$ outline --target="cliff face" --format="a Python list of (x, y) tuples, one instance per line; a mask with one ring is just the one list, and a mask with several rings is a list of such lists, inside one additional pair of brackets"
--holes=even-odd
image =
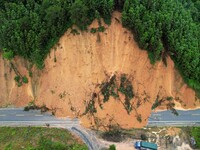
[[(133, 89), (136, 97), (132, 100), (132, 104), (135, 110), (128, 114), (121, 102), (112, 98), (107, 102), (103, 104), (103, 110), (96, 103), (97, 111), (95, 115), (101, 123), (105, 124), (112, 120), (125, 128), (136, 127), (140, 127), (146, 124), (148, 118), (151, 112), (151, 107), (159, 94), (159, 98), (172, 96), (175, 100), (176, 107), (183, 108), (195, 108), (200, 106), (199, 100), (195, 96), (195, 92), (184, 83), (176, 70), (175, 70), (173, 61), (167, 57), (167, 68), (162, 62), (158, 62), (154, 65), (151, 65), (146, 51), (139, 49), (131, 34), (127, 29), (123, 28), (119, 21), (120, 14), (116, 12), (113, 15), (112, 24), (109, 26), (104, 25), (106, 28), (105, 32), (94, 33), (86, 32), (82, 32), (78, 35), (74, 35), (67, 31), (61, 38), (58, 44), (52, 50), (45, 62), (45, 69), (39, 71), (36, 69), (32, 69), (33, 73), (33, 77), (29, 79), (29, 83), (24, 85), (18, 88), (14, 80), (15, 72), (11, 69), (8, 61), (0, 59), (0, 91), (0, 105), (4, 106), (9, 104), (13, 104), (17, 106), (23, 106), (34, 99), (39, 106), (44, 104), (51, 109), (56, 111), (56, 116), (69, 116), (73, 117), (82, 114), (85, 110), (85, 103), (92, 98), (92, 93), (98, 91), (97, 86), (113, 75), (127, 74), (133, 85)], [(13, 62), (21, 73), (28, 76), (28, 63), (19, 58), (15, 58)], [(85, 126), (90, 126), (92, 120), (89, 116), (84, 116), (80, 119)], [(89, 28), (98, 28), (98, 24), (95, 20)], [(137, 115), (141, 115), (142, 122), (137, 121)], [(160, 106), (161, 110), (166, 106)]]

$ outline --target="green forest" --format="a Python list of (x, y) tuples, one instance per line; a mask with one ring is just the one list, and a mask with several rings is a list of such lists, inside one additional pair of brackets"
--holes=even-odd
[(157, 61), (163, 61), (167, 66), (166, 57), (170, 56), (175, 63), (176, 67), (180, 72), (187, 84), (198, 92), (200, 93), (200, 33), (200, 0), (125, 0), (45, 0), (0, 0), (0, 50), (3, 54), (3, 57), (10, 60), (17, 55), (22, 57), (34, 64), (41, 70), (44, 66), (44, 60), (49, 53), (51, 48), (57, 43), (60, 38), (68, 28), (72, 28), (73, 24), (77, 25), (80, 30), (88, 32), (87, 26), (95, 19), (103, 18), (105, 23), (109, 25), (111, 22), (111, 18), (112, 12), (116, 10), (122, 12), (122, 20), (123, 26), (127, 27), (134, 35), (135, 39), (138, 43), (139, 47), (148, 51), (150, 61), (153, 65)]

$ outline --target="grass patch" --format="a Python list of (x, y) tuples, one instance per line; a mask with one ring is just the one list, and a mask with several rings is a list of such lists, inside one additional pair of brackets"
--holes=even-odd
[(3, 150), (31, 150), (87, 150), (87, 146), (79, 141), (68, 131), (64, 129), (49, 128), (37, 127), (0, 127), (0, 149)]
[(192, 127), (191, 130), (191, 134), (194, 138), (196, 142), (196, 148), (200, 148), (200, 126), (198, 127)]

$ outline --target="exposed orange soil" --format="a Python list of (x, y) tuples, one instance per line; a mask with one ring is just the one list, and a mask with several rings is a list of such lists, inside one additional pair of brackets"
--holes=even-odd
[[(102, 109), (97, 105), (97, 112), (96, 116), (102, 120), (104, 124), (108, 123), (110, 118), (114, 119), (116, 123), (120, 124), (123, 128), (140, 127), (146, 125), (149, 116), (151, 112), (151, 107), (155, 100), (158, 93), (162, 97), (171, 96), (175, 98), (176, 96), (176, 107), (193, 109), (200, 106), (199, 100), (195, 96), (195, 92), (186, 85), (183, 82), (177, 71), (175, 70), (173, 61), (169, 58), (167, 60), (167, 67), (161, 62), (157, 62), (154, 66), (150, 64), (147, 52), (138, 48), (138, 46), (134, 40), (132, 34), (119, 23), (116, 18), (120, 19), (120, 13), (116, 12), (113, 14), (112, 23), (110, 26), (104, 25), (106, 27), (106, 31), (102, 33), (97, 33), (93, 34), (89, 32), (80, 32), (80, 35), (76, 35), (70, 34), (70, 29), (63, 35), (55, 48), (53, 48), (49, 56), (45, 61), (45, 68), (41, 71), (33, 70), (33, 77), (30, 79), (28, 84), (18, 88), (13, 79), (15, 75), (13, 71), (9, 72), (8, 62), (1, 58), (0, 63), (1, 70), (0, 75), (1, 86), (0, 87), (0, 105), (3, 105), (11, 103), (18, 106), (25, 106), (29, 101), (34, 100), (40, 105), (44, 104), (48, 107), (54, 109), (56, 108), (56, 115), (62, 117), (67, 116), (74, 117), (84, 112), (85, 108), (84, 101), (90, 100), (93, 92), (97, 90), (96, 85), (100, 83), (113, 74), (127, 74), (130, 78), (132, 82), (136, 98), (132, 100), (135, 108), (139, 100), (141, 104), (137, 109), (137, 114), (141, 114), (142, 121), (140, 124), (136, 118), (136, 112), (133, 111), (128, 115), (122, 104), (118, 101), (112, 98), (104, 104)], [(16, 57), (15, 62), (22, 73), (28, 75), (28, 73), (25, 68), (24, 62)], [(80, 118), (84, 126), (91, 126), (90, 122), (93, 121), (85, 116)], [(98, 27), (96, 19), (89, 28)], [(163, 110), (166, 106), (162, 106), (158, 108)], [(73, 106), (74, 111), (71, 111), (71, 106)], [(5, 81), (5, 74), (7, 74), (7, 77)], [(145, 96), (148, 101), (144, 101)], [(56, 57), (56, 63), (54, 61)]]

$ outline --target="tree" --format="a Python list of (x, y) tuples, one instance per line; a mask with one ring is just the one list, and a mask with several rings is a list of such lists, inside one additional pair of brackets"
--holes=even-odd
[(166, 57), (169, 56), (174, 60), (175, 64), (180, 71), (184, 79), (189, 85), (200, 93), (200, 47), (199, 49), (200, 41), (200, 35), (198, 31), (200, 30), (199, 19), (199, 3), (196, 1), (193, 2), (189, 0), (177, 1), (152, 0), (152, 1), (145, 0), (141, 1), (133, 0), (126, 0), (124, 6), (122, 15), (122, 19), (123, 25), (129, 28), (134, 34), (134, 36), (139, 45), (139, 47), (148, 51), (149, 53), (150, 62), (154, 63), (162, 58), (166, 65)]
[(85, 30), (87, 27), (89, 21), (88, 16), (87, 18), (89, 11), (87, 10), (89, 10), (87, 6), (82, 2), (84, 1), (79, 0), (75, 0), (75, 1), (71, 6), (69, 11), (70, 15), (70, 18), (73, 24), (76, 24), (81, 30)]

